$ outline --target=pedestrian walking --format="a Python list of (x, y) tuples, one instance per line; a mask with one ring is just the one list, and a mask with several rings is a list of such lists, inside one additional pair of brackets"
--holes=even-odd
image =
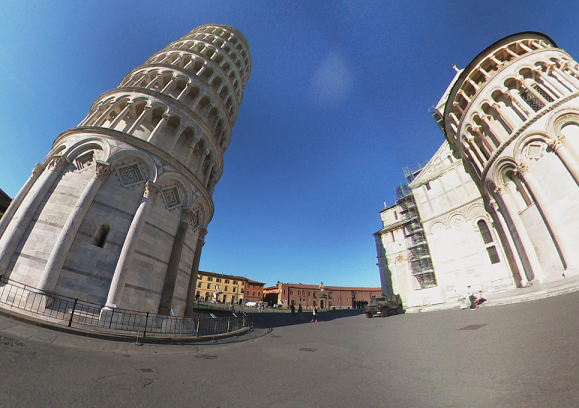
[(470, 285), (467, 288), (467, 295), (470, 302), (470, 309), (473, 310), (476, 308), (475, 298), (474, 294)]
[(301, 306), (301, 302), (298, 307), (298, 315), (301, 320), (304, 321), (302, 305)]
[(318, 322), (317, 313), (317, 309), (315, 305), (313, 308), (312, 314), (313, 312), (313, 317), (311, 322)]
[(295, 315), (295, 307), (293, 303), (290, 305), (290, 309), (291, 315), (293, 318)]

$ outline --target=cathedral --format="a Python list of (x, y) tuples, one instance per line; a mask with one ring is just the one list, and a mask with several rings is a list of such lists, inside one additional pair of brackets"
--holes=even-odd
[(446, 302), (463, 296), (467, 285), (489, 292), (505, 290), (563, 278), (579, 273), (579, 252), (573, 248), (579, 241), (579, 160), (579, 65), (547, 35), (536, 32), (523, 32), (503, 38), (482, 51), (463, 69), (458, 69), (452, 82), (432, 112), (446, 139), (437, 153), (425, 166), (414, 172), (407, 172), (408, 185), (403, 187), (396, 204), (381, 211), (383, 228), (375, 234), (382, 287), (386, 293), (400, 293), (408, 306)]
[(126, 75), (118, 87), (100, 95), (78, 126), (59, 135), (44, 161), (36, 166), (0, 221), (0, 274), (4, 283), (12, 281), (27, 285), (40, 293), (54, 293), (103, 305), (108, 310), (120, 308), (168, 315), (177, 312), (180, 316), (192, 314), (195, 298), (198, 267), (207, 227), (213, 215), (212, 193), (223, 172), (223, 155), (231, 140), (232, 130), (251, 70), (251, 60), (247, 40), (237, 29), (225, 25), (204, 25), (173, 42)]

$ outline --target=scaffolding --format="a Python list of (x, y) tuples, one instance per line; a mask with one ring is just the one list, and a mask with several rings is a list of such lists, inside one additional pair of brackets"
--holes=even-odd
[[(402, 184), (397, 187), (395, 197), (397, 205), (401, 208), (401, 215), (407, 222), (405, 227), (406, 247), (409, 252), (408, 261), (412, 275), (416, 278), (422, 289), (438, 286), (437, 285), (436, 279), (428, 245), (412, 191), (407, 184)], [(410, 182), (414, 179), (421, 169), (411, 171), (405, 167), (404, 171), (406, 179)]]
[(432, 116), (440, 129), (446, 138), (446, 134), (444, 126), (444, 119), (440, 112), (435, 107), (431, 107), (430, 109), (429, 107), (429, 112)]

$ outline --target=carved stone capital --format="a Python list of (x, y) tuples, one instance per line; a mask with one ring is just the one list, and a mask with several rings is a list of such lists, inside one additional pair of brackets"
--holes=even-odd
[(54, 156), (51, 160), (48, 166), (49, 169), (58, 172), (62, 171), (66, 166), (69, 162), (67, 158), (63, 156), (59, 155), (58, 156)]
[(495, 187), (494, 191), (497, 195), (501, 196), (507, 193), (506, 187), (504, 186), (499, 186)]
[(516, 170), (516, 174), (523, 177), (528, 173), (529, 169), (527, 164), (523, 163), (522, 163), (518, 165), (517, 166), (515, 170)]
[(32, 171), (32, 177), (34, 178), (38, 178), (45, 168), (45, 166), (40, 163), (37, 163), (34, 167)]
[(96, 160), (95, 173), (94, 177), (96, 178), (100, 178), (104, 179), (110, 175), (112, 171), (112, 168), (109, 163), (98, 160)]
[(548, 146), (555, 152), (556, 152), (563, 146), (564, 138), (555, 138), (557, 139), (552, 139), (548, 140)]
[(181, 214), (181, 222), (184, 222), (192, 226), (195, 224), (197, 217), (196, 218), (196, 213), (190, 209), (184, 209)]
[(157, 197), (160, 192), (160, 188), (151, 181), (147, 181), (145, 187), (144, 193), (144, 197), (148, 198), (150, 201), (154, 201)]

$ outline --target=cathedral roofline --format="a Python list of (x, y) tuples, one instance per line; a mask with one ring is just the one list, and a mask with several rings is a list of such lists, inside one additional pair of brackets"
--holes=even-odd
[[(503, 45), (513, 41), (516, 37), (523, 38), (531, 36), (534, 37), (540, 37), (550, 43), (553, 47), (558, 48), (558, 46), (555, 41), (545, 34), (537, 31), (524, 31), (519, 33), (511, 34), (496, 41), (476, 55), (472, 60), (460, 73), (457, 79), (455, 75), (454, 84), (449, 95), (449, 96), (455, 93), (455, 88), (462, 86), (463, 83), (470, 74), (473, 68), (487, 56), (493, 50), (499, 48)], [(447, 115), (451, 110), (453, 98), (448, 98), (445, 105), (443, 117), (444, 115), (445, 119)], [(448, 130), (446, 124), (446, 119), (443, 123), (445, 134), (448, 135)]]

